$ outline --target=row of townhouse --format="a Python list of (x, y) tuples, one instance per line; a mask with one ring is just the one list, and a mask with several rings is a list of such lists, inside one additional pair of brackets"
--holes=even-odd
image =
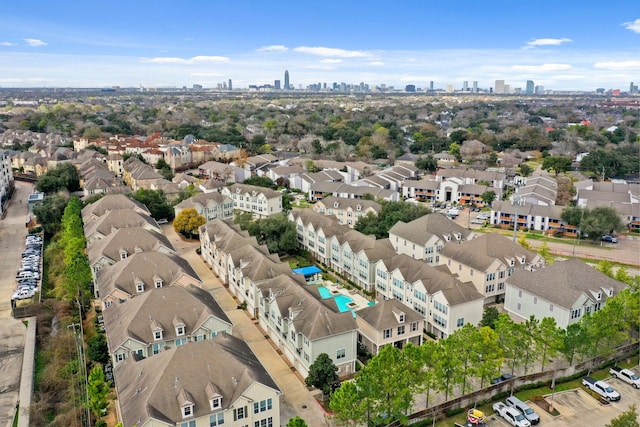
[(211, 294), (201, 288), (201, 280), (186, 260), (178, 256), (175, 249), (151, 217), (145, 206), (121, 194), (106, 196), (83, 208), (82, 215), (88, 242), (87, 255), (93, 273), (96, 296), (102, 301), (104, 324), (118, 398), (120, 421), (125, 425), (149, 426), (168, 425), (183, 427), (266, 425), (280, 425), (280, 390), (245, 342), (232, 336), (232, 322)]
[(561, 218), (564, 206), (532, 204), (528, 202), (517, 206), (510, 202), (506, 201), (493, 201), (490, 213), (489, 224), (502, 228), (513, 229), (517, 221), (517, 229), (526, 229), (542, 231), (549, 234), (559, 234), (571, 237), (576, 237), (578, 230), (577, 226), (569, 224)]
[(620, 180), (615, 180), (603, 182), (598, 182), (590, 180), (586, 180), (574, 184), (577, 190), (575, 200), (576, 205), (585, 208), (592, 209), (601, 206), (611, 207), (617, 212), (620, 217), (622, 222), (629, 229), (633, 231), (640, 231), (640, 183), (630, 183)]
[(330, 196), (316, 202), (313, 206), (313, 211), (320, 214), (335, 217), (339, 224), (348, 226), (350, 228), (354, 228), (357, 224), (359, 219), (370, 214), (377, 216), (381, 208), (380, 204), (374, 201), (362, 199), (347, 199)]
[[(470, 281), (462, 283), (451, 275), (428, 265), (421, 258), (397, 253), (392, 238), (376, 240), (374, 236), (367, 236), (339, 225), (332, 219), (315, 213), (309, 210), (294, 210), (289, 213), (289, 218), (296, 226), (299, 244), (321, 263), (330, 267), (369, 292), (375, 292), (380, 300), (395, 299), (403, 303), (406, 307), (419, 313), (424, 317), (426, 331), (441, 337), (447, 336), (466, 322), (477, 323), (482, 315), (484, 298)], [(421, 278), (407, 275), (417, 273)], [(455, 309), (437, 309), (455, 306)], [(401, 242), (397, 247), (406, 247)]]
[(278, 255), (270, 254), (265, 245), (258, 245), (256, 240), (231, 222), (217, 219), (204, 224), (200, 229), (201, 255), (224, 284), (228, 286), (231, 293), (242, 303), (246, 303), (248, 311), (259, 320), (262, 327), (284, 355), (304, 378), (308, 375), (309, 369), (319, 354), (324, 353), (330, 355), (341, 376), (354, 374), (357, 354), (357, 327), (352, 312), (341, 312), (333, 299), (323, 300), (316, 285), (307, 284), (303, 275), (294, 274), (287, 263), (280, 262)]
[(198, 214), (205, 218), (205, 221), (210, 221), (217, 218), (226, 219), (233, 218), (234, 210), (234, 206), (233, 199), (216, 191), (197, 194), (185, 200), (174, 206), (175, 217), (185, 209), (195, 209)]

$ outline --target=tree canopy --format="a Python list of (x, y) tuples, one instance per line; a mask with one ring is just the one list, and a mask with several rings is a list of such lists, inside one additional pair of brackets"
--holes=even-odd
[(270, 253), (276, 253), (282, 255), (296, 253), (298, 250), (297, 233), (294, 224), (288, 220), (287, 216), (283, 213), (272, 215), (262, 219), (253, 219), (251, 213), (240, 213), (236, 213), (235, 221), (242, 229), (247, 231), (251, 236), (255, 236), (259, 244), (266, 244)]
[(570, 224), (578, 227), (582, 235), (587, 235), (591, 240), (596, 241), (600, 240), (601, 236), (608, 233), (617, 232), (624, 229), (624, 225), (615, 209), (607, 206), (600, 206), (592, 209), (570, 206), (563, 209), (561, 216), (563, 220)]
[(80, 188), (80, 184), (78, 174), (76, 168), (70, 163), (63, 163), (49, 170), (39, 178), (35, 185), (37, 190), (48, 194), (52, 194), (57, 192), (62, 189), (66, 189), (70, 192), (78, 191)]
[(276, 190), (277, 186), (270, 178), (264, 176), (252, 175), (251, 177), (243, 181), (243, 184), (253, 185), (272, 189)]
[(205, 224), (206, 220), (202, 215), (198, 214), (195, 208), (188, 208), (179, 212), (179, 213), (175, 218), (173, 222), (173, 226), (176, 232), (192, 237), (198, 234), (200, 227)]
[(325, 395), (330, 394), (332, 385), (338, 381), (338, 369), (333, 362), (333, 361), (327, 353), (320, 353), (309, 369), (309, 373), (305, 381), (307, 385), (315, 387), (323, 391)]
[(45, 196), (43, 202), (36, 204), (33, 209), (34, 214), (42, 226), (44, 231), (49, 235), (53, 235), (59, 231), (61, 227), (61, 221), (64, 210), (68, 202), (67, 198), (61, 194), (51, 194)]
[(169, 204), (163, 191), (161, 190), (157, 190), (140, 189), (129, 196), (144, 204), (149, 210), (152, 216), (155, 220), (166, 219), (169, 221), (173, 220), (174, 216), (174, 210)]
[(381, 200), (379, 202), (381, 206), (380, 211), (377, 215), (370, 213), (363, 217), (361, 217), (355, 227), (356, 230), (367, 235), (375, 235), (379, 240), (388, 237), (388, 232), (398, 221), (409, 222), (421, 217), (432, 211), (428, 208), (410, 203)]
[(542, 170), (553, 171), (557, 175), (564, 172), (571, 170), (572, 165), (572, 161), (570, 158), (562, 156), (549, 156), (543, 159)]

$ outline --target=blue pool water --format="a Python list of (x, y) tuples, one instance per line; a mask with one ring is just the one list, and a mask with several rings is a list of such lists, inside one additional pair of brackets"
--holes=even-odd
[(345, 295), (339, 294), (333, 295), (329, 289), (323, 286), (318, 287), (319, 293), (322, 299), (334, 298), (337, 306), (340, 312), (350, 311), (352, 309), (348, 305), (349, 303), (353, 303), (353, 299)]

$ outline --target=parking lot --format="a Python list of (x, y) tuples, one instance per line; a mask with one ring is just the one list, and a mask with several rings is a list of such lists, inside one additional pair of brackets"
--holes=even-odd
[[(554, 417), (532, 402), (527, 402), (530, 406), (540, 417), (541, 421), (539, 425), (558, 427), (580, 426), (603, 427), (613, 419), (628, 409), (633, 404), (637, 404), (640, 399), (640, 390), (636, 390), (630, 385), (620, 380), (609, 378), (604, 380), (621, 394), (621, 400), (607, 405), (603, 405), (581, 388), (556, 393), (552, 396), (545, 396), (548, 403), (553, 402), (554, 407), (560, 412), (560, 416)], [(511, 425), (497, 415), (491, 415), (488, 419), (488, 425), (509, 427)]]

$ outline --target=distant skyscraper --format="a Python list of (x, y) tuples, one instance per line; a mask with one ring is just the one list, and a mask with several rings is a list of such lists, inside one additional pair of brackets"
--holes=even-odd
[(275, 90), (280, 90), (281, 88), (281, 81), (279, 80), (275, 80), (274, 82), (274, 86)]
[(434, 90), (434, 81), (430, 81), (429, 87), (429, 91), (433, 92)]
[(531, 80), (527, 80), (526, 85), (526, 94), (533, 94), (534, 92), (534, 82)]
[(232, 84), (232, 80), (230, 78), (228, 81), (228, 90), (231, 91), (233, 90)]
[(505, 84), (504, 80), (495, 80), (494, 93), (499, 94), (504, 94), (505, 92)]
[(473, 81), (472, 91), (475, 93), (479, 92), (478, 91), (478, 83), (477, 81)]
[(408, 92), (416, 92), (416, 86), (412, 84), (405, 86), (405, 91)]
[(291, 89), (290, 85), (289, 74), (288, 70), (285, 70), (284, 79), (284, 88), (285, 90), (289, 90)]
[(538, 94), (543, 94), (544, 92), (544, 86), (540, 85), (536, 86), (535, 87), (535, 93)]
[(467, 92), (469, 90), (468, 85), (468, 81), (463, 81), (463, 86), (462, 90), (465, 92)]
[(635, 94), (638, 90), (638, 86), (634, 85), (634, 82), (631, 82), (630, 85), (629, 93), (631, 94)]

